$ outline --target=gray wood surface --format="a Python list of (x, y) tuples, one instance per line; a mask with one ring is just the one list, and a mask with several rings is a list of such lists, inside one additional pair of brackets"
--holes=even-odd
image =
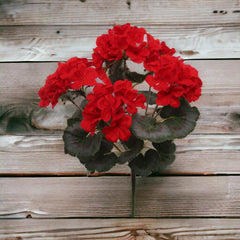
[[(129, 176), (121, 177), (56, 177), (0, 178), (0, 187), (1, 202), (0, 207), (0, 217), (13, 218), (17, 217), (24, 218), (29, 215), (34, 218), (79, 217), (129, 217), (131, 214), (131, 181)], [(238, 176), (185, 176), (167, 177), (159, 177), (137, 178), (136, 185), (135, 217), (240, 217), (240, 212), (239, 208), (240, 188), (239, 189), (240, 179)]]
[(37, 1), (37, 7), (34, 6), (35, 2), (30, 0), (18, 0), (17, 2), (13, 1), (4, 1), (1, 5), (1, 12), (0, 25), (49, 25), (64, 24), (72, 25), (76, 24), (85, 25), (104, 25), (123, 24), (127, 22), (134, 24), (147, 25), (178, 24), (208, 24), (214, 25), (229, 24), (234, 25), (238, 24), (239, 8), (238, 2), (231, 0), (227, 1), (217, 0), (203, 0), (199, 1), (195, 0), (165, 2), (153, 0), (145, 1), (138, 0), (130, 1), (130, 7), (125, 0), (115, 1), (107, 0), (77, 1), (73, 0), (63, 1), (54, 0), (42, 1)]
[[(96, 38), (107, 31), (111, 26), (82, 26), (67, 25), (47, 26), (43, 25), (29, 26), (0, 26), (0, 61), (8, 62), (15, 61), (64, 61), (74, 56), (91, 58), (92, 50), (95, 46)], [(186, 25), (173, 25), (148, 25), (145, 27), (148, 33), (152, 34), (156, 38), (166, 42), (167, 45), (176, 49), (178, 55), (186, 59), (236, 58), (240, 58), (240, 25), (232, 26), (231, 24), (226, 26)]]
[[(203, 83), (203, 92), (204, 96), (199, 99), (196, 103), (199, 106), (221, 106), (237, 105), (240, 101), (240, 85), (239, 76), (240, 60), (196, 60), (192, 61), (190, 60), (185, 62), (190, 64), (198, 70)], [(38, 102), (38, 90), (45, 84), (45, 80), (49, 74), (52, 74), (57, 69), (57, 63), (36, 62), (38, 63), (0, 63), (0, 104), (2, 105), (27, 102), (28, 103), (31, 101)]]
[(155, 219), (133, 219), (125, 218), (123, 219), (36, 219), (6, 220), (0, 220), (0, 239), (46, 239), (50, 240), (55, 239), (90, 239), (103, 239), (107, 240), (112, 239), (126, 240), (126, 239), (149, 240), (231, 240), (239, 240), (240, 234), (239, 219)]
[[(27, 175), (39, 174), (48, 175), (87, 175), (85, 167), (81, 164), (77, 158), (64, 154), (64, 148), (61, 136), (18, 136), (4, 135), (0, 137), (0, 157), (2, 160), (0, 163), (0, 175)], [(184, 174), (188, 175), (195, 174), (199, 175), (230, 174), (240, 174), (240, 135), (191, 135), (187, 137), (188, 138), (176, 140), (177, 149), (175, 162), (166, 169), (163, 173), (168, 175), (175, 174), (183, 175)], [(116, 165), (110, 172), (111, 175), (118, 174), (116, 175), (130, 174), (129, 166), (125, 165)]]
[[(1, 0), (0, 8), (0, 239), (126, 239), (149, 240), (157, 239), (178, 240), (240, 240), (240, 104), (240, 18), (240, 2), (235, 0), (181, 0), (177, 1), (139, 0), (121, 1), (103, 0), (70, 0), (66, 1), (52, 0), (37, 1), (27, 0)], [(135, 218), (130, 218), (132, 211), (131, 181), (128, 165), (118, 165), (108, 173), (96, 174), (92, 177), (86, 177), (86, 170), (77, 159), (64, 154), (61, 135), (67, 120), (76, 108), (59, 104), (54, 110), (37, 108), (39, 98), (37, 92), (44, 84), (46, 77), (55, 71), (58, 61), (65, 61), (74, 56), (90, 58), (92, 49), (95, 45), (96, 37), (104, 33), (114, 25), (127, 22), (145, 28), (149, 33), (177, 50), (177, 54), (198, 69), (203, 82), (202, 97), (195, 104), (202, 113), (194, 132), (185, 139), (177, 140), (177, 156), (175, 162), (160, 175), (153, 177), (136, 179)]]

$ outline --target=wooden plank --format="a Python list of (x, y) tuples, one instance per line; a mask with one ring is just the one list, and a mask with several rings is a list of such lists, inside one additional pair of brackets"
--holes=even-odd
[[(95, 46), (96, 38), (102, 34), (106, 33), (111, 26), (50, 26), (0, 26), (0, 50), (1, 62), (22, 61), (64, 61), (74, 56), (91, 58), (92, 50)], [(145, 29), (156, 38), (166, 42), (167, 45), (176, 49), (178, 55), (185, 59), (234, 58), (240, 58), (240, 24), (236, 26), (211, 26), (179, 25), (175, 26), (167, 25), (158, 26), (150, 25), (145, 26)]]
[(231, 176), (226, 177), (222, 176), (215, 177), (211, 176), (199, 177), (190, 177), (172, 177), (138, 178), (136, 182), (136, 191), (135, 214), (136, 217), (185, 217), (196, 216), (200, 217), (213, 216), (219, 217), (221, 216), (225, 217), (229, 216), (234, 217), (238, 217), (240, 213), (239, 208), (240, 190), (239, 186), (240, 176), (233, 177)]
[(1, 202), (0, 207), (0, 218), (9, 217), (25, 218), (29, 215), (34, 218), (77, 217), (129, 217), (131, 214), (131, 186), (130, 177), (112, 177), (108, 178), (104, 177), (100, 178), (74, 177), (63, 178), (61, 177), (56, 177), (52, 178), (1, 178), (0, 181), (1, 188), (0, 189)]
[[(18, 104), (5, 107), (1, 107), (1, 125), (0, 132), (3, 133), (9, 132), (9, 121), (14, 118), (25, 117), (31, 125), (24, 126), (22, 132), (33, 132), (37, 129), (62, 130), (66, 128), (66, 120), (71, 117), (75, 110), (75, 106), (59, 104), (54, 110), (50, 109), (38, 109), (36, 105), (39, 101), (37, 93), (41, 86), (43, 86), (47, 75), (55, 71), (57, 63), (1, 63), (0, 80), (2, 88), (0, 90), (0, 103), (5, 105), (9, 103)], [(199, 70), (203, 83), (203, 94), (199, 101), (192, 104), (198, 106), (201, 114), (195, 133), (239, 133), (240, 128), (239, 121), (239, 117), (240, 109), (239, 105), (240, 99), (240, 89), (239, 72), (240, 60), (225, 60), (221, 61), (213, 60), (207, 61), (200, 60), (196, 61), (186, 61), (191, 64)], [(229, 82), (226, 88), (226, 78)], [(17, 133), (14, 129), (10, 133)], [(9, 72), (9, 68), (15, 70)], [(47, 134), (52, 134), (52, 132), (47, 132)], [(25, 76), (20, 79), (19, 76)], [(143, 89), (148, 88), (145, 85)], [(211, 68), (207, 67), (211, 64)], [(30, 101), (34, 104), (29, 104)]]
[[(1, 178), (0, 181), (1, 186), (0, 191), (1, 200), (0, 209), (0, 218), (14, 218), (18, 217), (23, 218), (27, 217), (38, 218), (87, 217), (129, 217), (131, 213), (131, 189), (130, 176), (126, 177), (78, 177), (22, 178)], [(195, 176), (183, 177), (163, 177), (137, 178), (136, 189), (135, 217), (222, 217), (240, 217), (239, 203), (240, 193), (239, 185), (240, 181), (240, 176), (221, 176), (215, 177), (209, 176), (199, 177)]]
[[(47, 76), (55, 71), (57, 67), (57, 62), (53, 63), (0, 63), (0, 105), (15, 103), (20, 103), (33, 101), (38, 102), (38, 90), (45, 84), (45, 80)], [(240, 87), (239, 74), (240, 60), (200, 60), (190, 61), (191, 60), (185, 62), (190, 64), (198, 70), (203, 83), (203, 94), (207, 94), (210, 97), (214, 97), (213, 101), (209, 101), (212, 99), (206, 99), (205, 103), (203, 96), (199, 101), (203, 101), (203, 106), (224, 106), (229, 106), (235, 104), (240, 101), (239, 96)], [(236, 102), (232, 101), (228, 102), (227, 105), (223, 104), (228, 97), (234, 100), (236, 99)], [(221, 97), (217, 100), (218, 95), (214, 93), (225, 95), (224, 99)], [(229, 92), (236, 96), (230, 96)], [(9, 69), (14, 69), (14, 71), (10, 71)], [(209, 105), (206, 105), (207, 101)]]
[[(62, 131), (67, 127), (67, 119), (71, 118), (77, 108), (71, 103), (68, 105), (58, 104), (54, 110), (50, 108), (40, 108), (35, 104), (21, 104), (2, 106), (0, 108), (0, 134), (24, 134), (28, 135), (30, 134), (35, 135), (39, 134), (52, 135), (62, 135)], [(210, 106), (204, 107), (198, 104), (191, 104), (194, 106), (199, 106), (200, 118), (197, 123), (194, 133), (199, 134), (199, 133), (204, 134), (227, 134), (231, 133), (236, 134), (240, 134), (240, 105), (230, 106), (224, 106), (214, 107)], [(231, 95), (232, 101), (236, 101), (235, 95)], [(153, 112), (153, 106), (148, 110)], [(206, 97), (204, 94), (202, 98)], [(206, 98), (209, 100), (212, 98)]]
[[(218, 24), (233, 24), (239, 23), (239, 3), (233, 0), (226, 1), (218, 0), (208, 0), (196, 1), (198, 0), (164, 2), (153, 0), (148, 1), (134, 0), (127, 2), (125, 0), (117, 1), (106, 0), (100, 1), (77, 1), (73, 0), (65, 1), (52, 0), (46, 1), (19, 0), (17, 1), (3, 1), (0, 10), (0, 25), (31, 25), (40, 24), (49, 25), (49, 23), (54, 24), (72, 25), (76, 24), (81, 25), (103, 25), (122, 24), (127, 22), (144, 25), (151, 24), (159, 25), (164, 24), (207, 24), (211, 23)], [(188, 10), (186, 15), (186, 9)]]
[[(63, 143), (61, 137), (55, 136), (9, 136), (0, 136), (0, 176), (13, 175), (86, 175), (86, 168), (80, 163), (78, 159), (65, 154)], [(172, 175), (173, 174), (185, 175), (194, 174), (204, 175), (209, 174), (240, 174), (239, 159), (240, 161), (240, 136), (236, 136), (206, 135), (208, 136), (195, 135), (191, 135), (184, 139), (175, 141), (177, 146), (176, 158), (175, 162), (166, 169), (162, 174)], [(105, 174), (116, 175), (131, 174), (128, 165), (117, 165)]]
[(42, 238), (47, 239), (117, 239), (121, 240), (128, 239), (146, 239), (153, 240), (157, 239), (174, 240), (225, 240), (239, 240), (240, 236), (239, 219), (53, 219), (28, 219), (12, 220), (0, 220), (0, 239), (26, 239), (24, 238), (38, 239)]

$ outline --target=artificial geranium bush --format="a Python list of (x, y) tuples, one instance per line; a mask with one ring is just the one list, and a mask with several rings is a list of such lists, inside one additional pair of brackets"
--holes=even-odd
[[(114, 165), (127, 163), (135, 175), (146, 176), (163, 170), (174, 161), (176, 147), (173, 139), (183, 138), (193, 131), (199, 116), (198, 108), (190, 106), (190, 102), (195, 101), (201, 96), (201, 90), (202, 82), (198, 75), (198, 71), (191, 66), (184, 63), (184, 60), (179, 57), (175, 56), (175, 49), (171, 49), (164, 43), (147, 33), (145, 29), (126, 24), (121, 26), (115, 26), (106, 33), (98, 37), (96, 41), (96, 46), (93, 50), (92, 59), (74, 57), (63, 63), (59, 63), (56, 72), (47, 77), (46, 84), (39, 90), (40, 102), (40, 107), (47, 107), (50, 103), (53, 109), (60, 99), (72, 102), (76, 107), (76, 112), (68, 121), (63, 136), (65, 147), (65, 153), (77, 157), (90, 173), (109, 171)], [(138, 64), (142, 69), (141, 73), (131, 70), (128, 63)], [(136, 87), (140, 84), (147, 84), (147, 91), (138, 91)], [(81, 103), (76, 103), (75, 98), (82, 98)]]

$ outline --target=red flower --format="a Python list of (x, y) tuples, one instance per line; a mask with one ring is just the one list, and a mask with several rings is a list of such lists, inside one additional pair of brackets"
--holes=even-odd
[(138, 91), (134, 89), (133, 90), (132, 84), (133, 83), (127, 80), (120, 80), (114, 83), (114, 91), (115, 95), (120, 97), (121, 98), (123, 103), (126, 104), (127, 108), (126, 111), (131, 114), (135, 115), (137, 112), (137, 107), (144, 108), (145, 108), (144, 102), (145, 104), (146, 100), (146, 99), (143, 93), (138, 95)]
[(91, 68), (92, 62), (88, 62), (87, 58), (79, 58), (75, 57), (70, 59), (65, 63), (59, 63), (56, 72), (53, 74), (48, 76), (44, 87), (41, 88), (38, 93), (41, 99), (39, 105), (41, 107), (46, 107), (51, 103), (53, 108), (57, 104), (58, 100), (64, 92), (65, 93), (68, 89), (80, 89), (84, 85), (92, 86), (96, 84), (97, 73), (92, 66)]
[(149, 51), (146, 47), (146, 43), (142, 43), (137, 46), (129, 46), (126, 52), (126, 55), (134, 62), (139, 63), (143, 62), (148, 55), (149, 55)]
[(139, 28), (130, 26), (130, 24), (126, 24), (121, 26), (116, 26), (109, 30), (108, 34), (104, 34), (97, 38), (96, 45), (98, 46), (94, 50), (94, 52), (92, 56), (94, 63), (97, 68), (102, 68), (103, 62), (110, 62), (119, 60), (125, 56), (129, 57), (133, 61), (139, 63), (143, 62), (148, 54), (149, 56), (149, 51), (147, 47), (146, 32), (144, 28)]
[(184, 64), (182, 80), (182, 84), (185, 88), (185, 92), (183, 96), (185, 98), (190, 102), (198, 100), (201, 95), (201, 90), (202, 82), (198, 75), (198, 71), (196, 69), (189, 65), (186, 65)]
[(94, 135), (96, 127), (98, 123), (101, 119), (101, 111), (93, 106), (92, 108), (89, 104), (87, 109), (85, 106), (83, 113), (83, 117), (85, 118), (81, 121), (81, 126), (86, 132), (90, 132), (92, 134), (90, 135)]
[(163, 106), (170, 105), (175, 108), (179, 107), (180, 103), (179, 98), (180, 97), (182, 96), (184, 92), (184, 88), (180, 86), (178, 87), (171, 87), (166, 91), (160, 91), (157, 93), (157, 97), (156, 104), (161, 105), (165, 105)]
[(171, 56), (175, 53), (175, 49), (174, 48), (170, 49), (165, 43), (166, 42), (161, 42), (157, 39), (154, 39), (152, 35), (148, 34), (147, 33), (148, 48), (150, 52), (149, 56), (148, 56), (144, 62), (144, 67), (149, 71), (154, 71), (154, 72), (158, 71), (160, 57), (163, 55), (167, 55)]
[(131, 125), (131, 121), (132, 117), (129, 114), (133, 115), (137, 113), (137, 107), (145, 108), (144, 104), (146, 100), (145, 96), (142, 94), (138, 95), (137, 90), (134, 90), (130, 81), (126, 80), (118, 80), (113, 84), (98, 84), (94, 87), (93, 92), (87, 95), (87, 99), (90, 100), (88, 104), (85, 107), (82, 115), (84, 119), (82, 120), (81, 125), (84, 130), (94, 135), (98, 122), (102, 121), (108, 124), (108, 126), (105, 126), (101, 131), (106, 134), (106, 139), (111, 139), (115, 142), (119, 139), (125, 141), (131, 136), (129, 129)]
[(162, 55), (157, 62), (156, 60), (154, 67), (159, 70), (153, 74), (146, 77), (146, 82), (154, 89), (158, 91), (156, 103), (159, 105), (170, 105), (173, 107), (178, 107), (180, 104), (179, 98), (182, 97), (188, 100), (189, 102), (197, 100), (201, 94), (201, 89), (202, 83), (198, 75), (198, 71), (189, 65), (185, 65), (181, 59), (168, 55)]
[(118, 114), (115, 120), (115, 118), (116, 114), (113, 118), (110, 126), (107, 126), (102, 129), (102, 132), (105, 133), (105, 138), (109, 141), (115, 142), (119, 139), (123, 141), (127, 141), (130, 138), (131, 134), (130, 130), (128, 129), (131, 127), (132, 121), (132, 117), (123, 113), (124, 114), (121, 114), (119, 118)]

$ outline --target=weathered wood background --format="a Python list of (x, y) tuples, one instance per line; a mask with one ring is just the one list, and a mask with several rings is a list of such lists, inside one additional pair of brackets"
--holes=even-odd
[[(240, 239), (240, 0), (181, 0), (177, 1), (141, 0), (43, 0), (0, 0), (0, 170), (0, 239), (130, 239), (213, 240)], [(38, 89), (45, 84), (46, 76), (54, 72), (58, 61), (64, 61), (74, 56), (89, 58), (97, 36), (104, 33), (115, 24), (127, 23), (145, 27), (148, 32), (176, 49), (177, 53), (198, 69), (203, 82), (203, 93), (201, 99), (195, 104), (202, 114), (195, 131), (185, 139), (176, 141), (177, 147), (177, 159), (162, 175), (148, 178), (138, 178), (136, 184), (136, 192), (135, 217), (131, 218), (131, 184), (128, 167), (124, 165), (115, 166), (109, 173), (88, 177), (85, 170), (76, 159), (63, 153), (62, 131), (66, 125), (66, 120), (75, 109), (71, 107), (59, 104), (54, 110), (38, 108)]]

